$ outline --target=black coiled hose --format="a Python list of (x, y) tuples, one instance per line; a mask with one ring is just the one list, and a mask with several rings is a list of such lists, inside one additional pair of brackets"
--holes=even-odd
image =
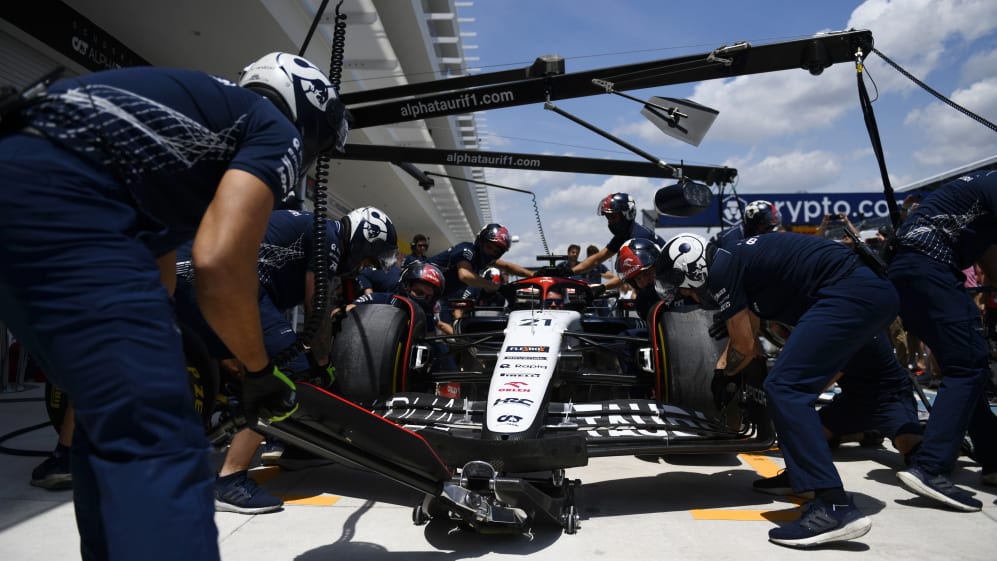
[[(315, 173), (315, 184), (313, 190), (313, 233), (312, 248), (314, 268), (314, 289), (311, 312), (296, 342), (276, 354), (274, 361), (278, 366), (284, 366), (312, 343), (326, 318), (329, 303), (327, 205), (327, 194), (330, 160), (328, 153), (322, 153), (317, 157)], [(329, 78), (338, 98), (340, 87), (345, 48), (346, 15), (340, 12), (344, 0), (340, 0), (335, 9), (335, 25), (330, 62)], [(322, 2), (300, 52), (303, 53), (312, 34), (326, 7), (327, 1)]]

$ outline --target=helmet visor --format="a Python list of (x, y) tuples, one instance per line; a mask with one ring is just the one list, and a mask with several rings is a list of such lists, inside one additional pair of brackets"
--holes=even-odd
[(381, 270), (385, 272), (393, 268), (398, 263), (398, 250), (395, 248), (390, 248), (375, 257), (376, 264)]
[(654, 287), (656, 292), (661, 299), (669, 302), (673, 300), (677, 289), (676, 285), (660, 277), (655, 279)]
[(338, 99), (333, 99), (328, 102), (325, 112), (330, 136), (322, 141), (322, 153), (330, 149), (338, 153), (344, 153), (345, 145), (347, 141), (351, 116), (348, 110)]

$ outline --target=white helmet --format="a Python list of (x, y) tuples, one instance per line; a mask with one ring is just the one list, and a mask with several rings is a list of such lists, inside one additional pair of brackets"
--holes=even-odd
[(695, 234), (684, 233), (671, 238), (662, 249), (656, 265), (656, 284), (659, 291), (677, 288), (699, 288), (706, 283), (708, 274), (706, 253), (707, 243), (705, 239)]
[(309, 166), (317, 155), (333, 148), (341, 152), (346, 141), (348, 126), (345, 107), (339, 100), (337, 93), (328, 78), (315, 65), (303, 58), (289, 53), (274, 52), (264, 56), (243, 69), (238, 84), (269, 98), (299, 129), (303, 143), (303, 169)]

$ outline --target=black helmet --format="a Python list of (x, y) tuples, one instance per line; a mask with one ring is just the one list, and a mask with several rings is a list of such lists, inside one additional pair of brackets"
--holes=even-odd
[(396, 264), (398, 251), (396, 231), (390, 219), (385, 213), (374, 207), (362, 207), (352, 211), (341, 219), (345, 254), (340, 266), (340, 275), (346, 275), (355, 272), (364, 260), (374, 260), (379, 268), (386, 271)]
[[(445, 291), (445, 278), (440, 268), (432, 263), (415, 262), (405, 269), (402, 273), (400, 284), (405, 296), (418, 303), (424, 309), (430, 312), (435, 303)], [(421, 298), (411, 295), (410, 288), (414, 282), (424, 283), (432, 288), (433, 293), (431, 298)]]
[(609, 214), (621, 214), (627, 222), (633, 222), (636, 216), (636, 206), (634, 200), (626, 193), (615, 193), (606, 196), (599, 204), (597, 208), (597, 214), (601, 216)]
[(619, 276), (630, 285), (638, 274), (654, 266), (660, 254), (660, 249), (653, 241), (643, 238), (633, 238), (624, 243), (618, 253), (615, 265), (615, 269)]
[[(508, 251), (511, 245), (511, 237), (506, 227), (496, 223), (492, 223), (485, 226), (478, 234), (475, 241), (475, 247), (482, 256), (486, 257), (485, 263), (489, 263), (498, 259)], [(498, 255), (487, 254), (484, 249), (486, 242), (492, 242), (498, 245), (501, 249)]]
[(303, 156), (302, 169), (306, 169), (318, 155), (333, 148), (341, 152), (346, 141), (348, 126), (345, 107), (339, 99), (335, 89), (327, 77), (314, 64), (299, 56), (288, 53), (275, 52), (266, 55), (244, 68), (240, 75), (238, 85), (248, 88), (268, 98), (293, 122), (300, 132), (303, 144), (302, 151)]
[(768, 201), (762, 200), (756, 200), (749, 203), (744, 210), (743, 227), (745, 237), (749, 237), (760, 234), (768, 233), (781, 228), (782, 224), (781, 215), (775, 205)]

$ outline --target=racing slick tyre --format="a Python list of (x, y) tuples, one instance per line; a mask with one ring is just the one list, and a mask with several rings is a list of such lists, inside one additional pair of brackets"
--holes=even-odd
[(362, 405), (372, 405), (377, 399), (408, 389), (408, 359), (411, 341), (423, 337), (424, 323), (416, 321), (414, 326), (410, 326), (410, 312), (394, 305), (373, 303), (356, 306), (342, 322), (340, 331), (334, 338), (331, 353), (331, 361), (336, 369), (337, 380), (342, 396), (349, 400)]
[[(187, 373), (195, 410), (207, 429), (220, 384), (217, 362), (211, 359), (203, 342), (193, 331), (179, 324), (181, 333)], [(47, 415), (56, 432), (60, 432), (69, 404), (69, 400), (67, 394), (47, 381), (45, 388), (45, 399)]]
[(713, 322), (713, 313), (695, 305), (667, 310), (660, 308), (654, 311), (652, 326), (658, 365), (657, 372), (662, 390), (661, 401), (673, 403), (700, 411), (715, 418), (720, 413), (715, 403), (711, 383), (716, 364), (725, 347), (725, 342), (715, 340), (707, 333)]

